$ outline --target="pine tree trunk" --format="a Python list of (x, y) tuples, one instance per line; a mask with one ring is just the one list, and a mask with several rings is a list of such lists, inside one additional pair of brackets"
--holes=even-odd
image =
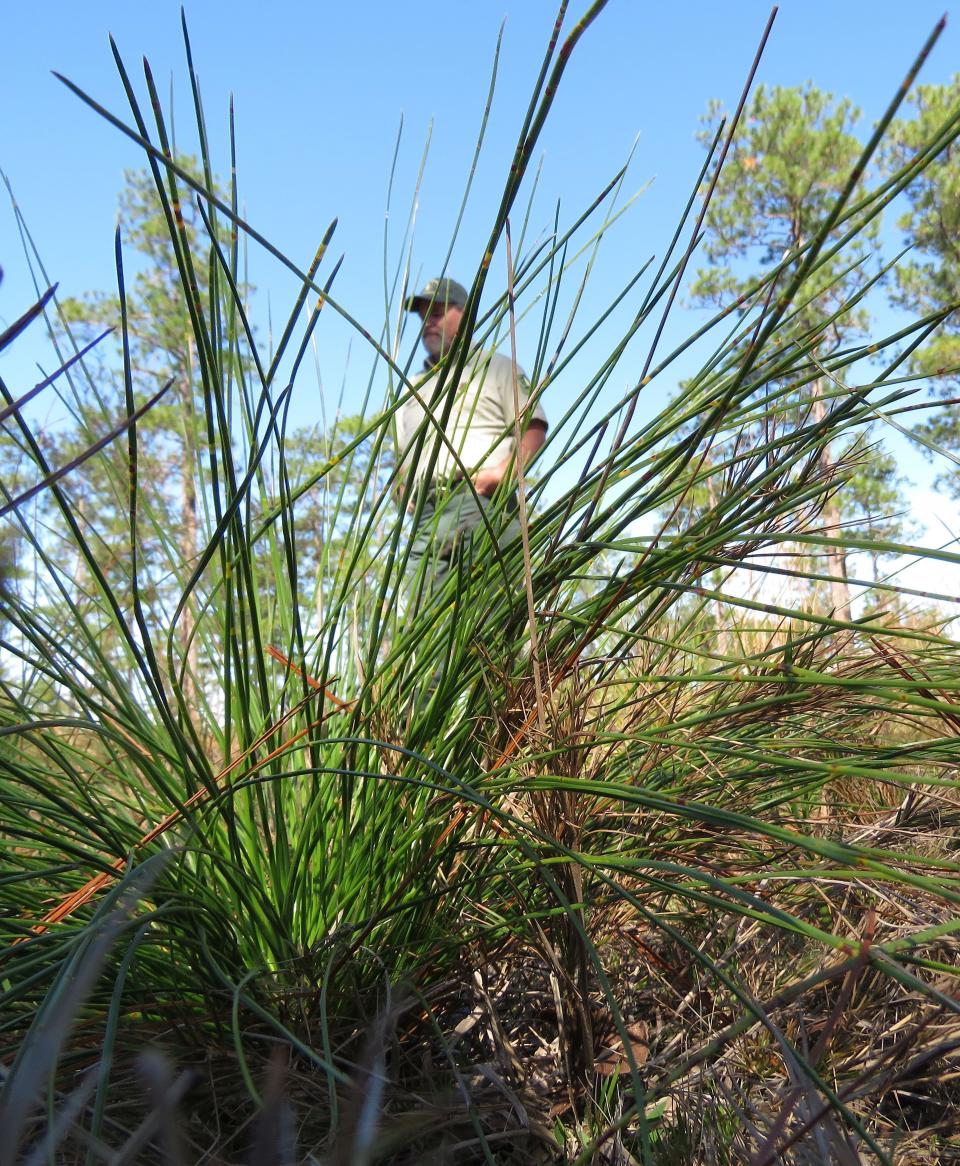
[[(721, 656), (726, 656), (730, 654), (730, 638), (726, 623), (729, 615), (720, 601), (715, 601), (716, 639), (715, 639), (717, 653)], [(718, 504), (715, 480), (712, 474), (707, 480), (708, 504), (711, 511), (715, 510)], [(714, 572), (716, 590), (719, 590), (721, 583), (721, 571)]]
[[(181, 516), (179, 544), (185, 576), (191, 572), (196, 561), (198, 552), (198, 524), (195, 461), (196, 455), (194, 443), (195, 431), (192, 388), (193, 384), (193, 342), (188, 339), (188, 369), (185, 383), (181, 383), (182, 405), (184, 416), (185, 440), (181, 470)], [(196, 620), (192, 601), (187, 601), (182, 612), (179, 630), (179, 639), (185, 662), (183, 697), (188, 709), (195, 706), (197, 678), (199, 674), (198, 644), (195, 634)]]
[[(179, 542), (182, 561), (185, 573), (190, 573), (197, 557), (197, 502), (192, 453), (187, 453), (181, 476), (181, 526)], [(192, 601), (186, 603), (180, 617), (179, 637), (186, 664), (183, 687), (185, 701), (190, 705), (193, 701), (198, 664), (198, 647), (195, 634), (195, 616)]]
[[(847, 580), (846, 555), (840, 548), (830, 547), (826, 549), (827, 572), (831, 577), (831, 604), (835, 618), (847, 621), (851, 620), (850, 592)], [(822, 512), (824, 531), (828, 537), (838, 537), (841, 532), (841, 513), (834, 494), (825, 505)], [(822, 381), (818, 377), (813, 384), (812, 415), (815, 422), (822, 422), (827, 412), (822, 396)], [(830, 446), (825, 444), (820, 455), (820, 464), (825, 479), (829, 481), (835, 473), (835, 466), (830, 455)]]

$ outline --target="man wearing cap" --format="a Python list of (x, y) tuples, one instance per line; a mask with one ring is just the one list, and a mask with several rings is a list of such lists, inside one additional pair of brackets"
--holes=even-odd
[[(408, 470), (415, 456), (412, 511), (425, 495), (410, 554), (409, 569), (415, 572), (424, 558), (429, 556), (428, 585), (439, 586), (447, 575), (457, 546), (483, 521), (482, 514), (502, 482), (516, 474), (517, 459), (516, 440), (517, 402), (521, 429), (519, 458), (525, 465), (545, 442), (547, 422), (541, 406), (529, 402), (529, 378), (509, 359), (495, 352), (469, 351), (460, 377), (453, 384), (458, 353), (453, 353), (441, 391), (437, 394), (445, 357), (451, 354), (460, 331), (468, 293), (453, 279), (434, 279), (405, 303), (406, 310), (416, 312), (422, 321), (422, 340), (427, 353), (423, 376), (415, 383), (416, 393), (397, 412), (398, 449), (402, 469)], [(445, 415), (444, 436), (433, 467), (429, 465), (436, 442), (436, 425), (428, 418), (425, 405), (439, 423)], [(500, 538), (505, 540), (518, 531), (514, 520)], [(416, 454), (418, 435), (426, 435)]]

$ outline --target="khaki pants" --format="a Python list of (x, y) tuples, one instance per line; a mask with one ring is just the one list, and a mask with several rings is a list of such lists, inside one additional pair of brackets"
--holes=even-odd
[(493, 507), (490, 499), (476, 495), (464, 482), (429, 492), (420, 520), (413, 534), (407, 569), (414, 595), (425, 596), (440, 589), (460, 557), (472, 558), (474, 535), (482, 535), (484, 514), (494, 528), (498, 544), (502, 546), (519, 535), (520, 528), (516, 516), (517, 505), (515, 495), (508, 502), (506, 508)]

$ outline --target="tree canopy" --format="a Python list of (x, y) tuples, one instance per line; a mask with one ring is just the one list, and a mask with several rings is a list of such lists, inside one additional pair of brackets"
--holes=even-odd
[[(960, 411), (954, 400), (960, 393), (960, 321), (955, 310), (960, 304), (960, 151), (955, 141), (947, 141), (932, 164), (917, 176), (906, 192), (907, 209), (897, 222), (913, 252), (898, 265), (891, 297), (896, 305), (922, 316), (946, 310), (950, 313), (929, 340), (910, 357), (911, 371), (931, 379), (936, 397), (945, 402), (914, 429), (921, 438), (954, 454), (960, 453)], [(920, 85), (909, 97), (915, 115), (895, 122), (886, 157), (891, 169), (908, 163), (950, 120), (960, 116), (960, 74), (947, 85)], [(960, 497), (960, 468), (953, 463), (938, 476), (938, 484), (956, 498)]]
[[(760, 273), (813, 240), (846, 184), (863, 147), (854, 132), (861, 113), (848, 99), (837, 100), (809, 84), (799, 88), (759, 86), (744, 113), (710, 202), (702, 247), (710, 266), (699, 271), (691, 293), (696, 302), (725, 305), (749, 290)], [(808, 305), (793, 322), (796, 331), (827, 318), (843, 307), (863, 278), (856, 268), (868, 258), (877, 233), (876, 223), (867, 223), (842, 254), (820, 261), (808, 278), (804, 295), (797, 300)], [(831, 334), (836, 342), (852, 330), (862, 329), (867, 321), (863, 313), (847, 311), (830, 323)], [(706, 147), (712, 142), (723, 108), (715, 101), (709, 108), (700, 138)], [(854, 194), (863, 192), (862, 180)]]
[[(694, 302), (724, 307), (742, 300), (741, 312), (762, 312), (770, 305), (749, 294), (760, 276), (784, 262), (799, 262), (804, 249), (819, 236), (842, 194), (854, 203), (866, 193), (863, 177), (848, 191), (850, 176), (864, 149), (855, 132), (861, 113), (847, 98), (839, 100), (809, 84), (794, 88), (759, 86), (745, 110), (709, 203), (702, 249), (711, 266), (700, 269), (691, 291)], [(771, 398), (762, 441), (768, 441), (776, 427), (815, 424), (823, 419), (832, 387), (823, 376), (823, 360), (869, 328), (869, 314), (853, 300), (872, 275), (879, 223), (873, 217), (863, 222), (853, 239), (834, 253), (831, 246), (847, 228), (835, 228), (778, 327), (780, 349), (789, 351), (793, 340), (799, 357), (789, 363), (776, 398)], [(867, 534), (903, 532), (891, 514), (906, 508), (897, 488), (901, 481), (869, 446), (847, 442), (843, 449), (823, 448), (820, 468), (825, 481), (836, 482), (817, 521), (833, 539), (851, 527)], [(832, 599), (835, 610), (850, 615), (846, 558), (840, 549), (826, 548), (826, 573), (833, 577)], [(700, 138), (707, 148), (713, 142), (722, 110), (718, 103), (711, 103)], [(744, 442), (743, 433), (730, 436), (733, 447)], [(780, 282), (789, 282), (789, 267)], [(711, 456), (722, 461), (719, 449)]]

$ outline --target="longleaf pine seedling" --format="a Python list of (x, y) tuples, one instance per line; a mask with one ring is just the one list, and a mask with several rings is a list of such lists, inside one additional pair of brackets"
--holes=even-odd
[[(115, 55), (130, 109), (117, 114), (68, 82), (81, 101), (143, 149), (144, 170), (130, 177), (116, 250), (117, 297), (41, 304), (0, 341), (47, 321), (63, 367), (43, 385), (65, 401), (71, 424), (53, 437), (34, 424), (23, 386), (3, 387), (4, 534), (0, 549), (0, 827), (6, 858), (0, 884), (0, 1166), (22, 1161), (458, 1161), (893, 1163), (910, 1144), (930, 1162), (955, 1111), (960, 873), (952, 840), (957, 821), (958, 652), (942, 620), (919, 612), (916, 593), (882, 578), (859, 600), (847, 557), (911, 554), (956, 564), (960, 555), (905, 547), (905, 530), (843, 520), (852, 479), (869, 472), (874, 427), (908, 411), (954, 303), (938, 302), (890, 337), (863, 331), (862, 299), (880, 276), (866, 261), (882, 209), (930, 183), (960, 132), (960, 112), (926, 100), (916, 139), (896, 131), (908, 88), (900, 89), (865, 147), (842, 128), (842, 173), (755, 270), (695, 275), (703, 236), (716, 259), (718, 221), (737, 213), (729, 169), (745, 158), (742, 114), (774, 99), (760, 92), (709, 131), (705, 162), (667, 250), (601, 304), (589, 278), (599, 249), (631, 220), (618, 173), (582, 213), (530, 244), (532, 159), (567, 64), (605, 5), (568, 27), (562, 4), (469, 288), (464, 341), (454, 348), (413, 457), (434, 460), (469, 344), (508, 346), (520, 319), (538, 321), (531, 394), (551, 412), (547, 446), (527, 470), (518, 538), (497, 539), (509, 502), (503, 489), (437, 589), (410, 587), (410, 514), (423, 504), (393, 441), (397, 411), (417, 390), (396, 326), (411, 283), (408, 246), (390, 274), (384, 326), (366, 327), (339, 297), (335, 223), (319, 236), (315, 257), (287, 257), (244, 218), (231, 135), (225, 163), (208, 134), (184, 26), (197, 129), (193, 155), (177, 149), (148, 65), (141, 85)], [(315, 327), (335, 314), (377, 363), (362, 409), (308, 434), (288, 426), (290, 399), (309, 372)], [(299, 293), (268, 344), (254, 325), (247, 249), (295, 274)], [(598, 328), (629, 315), (565, 410), (556, 391)], [(694, 279), (713, 316), (672, 351), (663, 324)], [(919, 307), (918, 271), (900, 274), (903, 301)], [(776, 115), (816, 94), (777, 96)]]

